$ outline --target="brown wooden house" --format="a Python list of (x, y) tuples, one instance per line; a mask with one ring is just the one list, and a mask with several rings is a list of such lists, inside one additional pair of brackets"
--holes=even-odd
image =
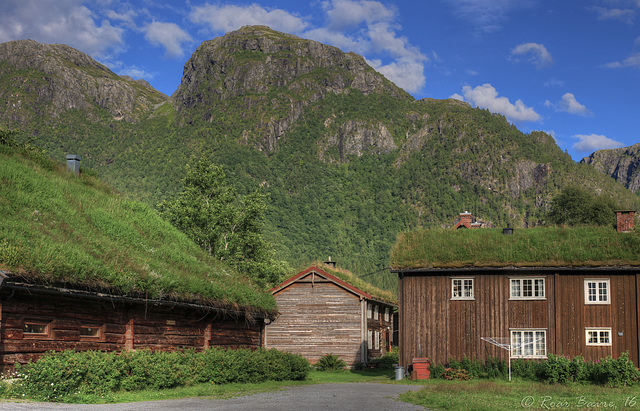
[(411, 364), (414, 358), (429, 357), (435, 363), (445, 363), (452, 358), (461, 359), (465, 357), (483, 360), (492, 357), (508, 358), (508, 351), (481, 339), (485, 336), (511, 345), (512, 358), (545, 358), (550, 354), (577, 356), (595, 360), (607, 356), (617, 357), (627, 351), (636, 366), (640, 365), (640, 272), (639, 233), (617, 233), (611, 228), (538, 228), (515, 231), (513, 235), (502, 235), (499, 230), (450, 231), (434, 230), (407, 234), (399, 239), (392, 252), (392, 265), (399, 278), (399, 343), (400, 363), (404, 366)]
[(170, 351), (180, 349), (191, 349), (202, 350), (213, 346), (233, 348), (244, 347), (260, 347), (265, 317), (273, 320), (274, 316), (238, 309), (216, 307), (209, 305), (176, 301), (148, 299), (106, 294), (78, 289), (36, 285), (12, 279), (10, 275), (0, 271), (2, 282), (0, 286), (0, 370), (11, 369), (15, 363), (25, 363), (34, 360), (47, 351), (80, 350), (120, 351), (127, 349), (149, 349), (159, 351)]
[[(315, 364), (322, 355), (330, 354), (339, 355), (350, 367), (360, 363), (365, 364), (387, 352), (393, 343), (393, 319), (397, 306), (393, 301), (393, 296), (366, 284), (367, 291), (362, 290), (366, 285), (350, 273), (319, 264), (310, 267), (288, 279), (272, 290), (279, 308), (279, 317), (265, 328), (264, 339), (264, 347), (300, 354)], [(359, 288), (351, 284), (358, 282)]]

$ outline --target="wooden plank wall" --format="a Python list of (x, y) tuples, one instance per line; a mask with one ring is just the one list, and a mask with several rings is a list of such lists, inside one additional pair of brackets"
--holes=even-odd
[(337, 354), (351, 366), (362, 361), (360, 356), (362, 340), (361, 333), (361, 303), (359, 297), (329, 281), (323, 280), (316, 276), (314, 282), (298, 281), (275, 294), (280, 313), (278, 319), (266, 327), (266, 347), (302, 355), (312, 363), (317, 362), (319, 358), (326, 354)]
[[(434, 363), (446, 363), (451, 358), (461, 359), (465, 356), (485, 360), (491, 357), (507, 358), (507, 351), (482, 341), (480, 337), (508, 337), (512, 328), (538, 328), (547, 330), (547, 352), (558, 354), (596, 359), (611, 355), (616, 358), (625, 351), (629, 351), (630, 359), (638, 366), (640, 356), (638, 320), (640, 316), (640, 302), (638, 298), (638, 275), (620, 274), (605, 271), (594, 274), (565, 273), (561, 274), (531, 273), (525, 277), (546, 277), (546, 300), (509, 300), (509, 277), (524, 276), (521, 272), (475, 275), (475, 301), (451, 301), (451, 277), (443, 275), (408, 275), (400, 279), (400, 365), (409, 365), (414, 357), (430, 357)], [(611, 305), (586, 305), (584, 297), (584, 278), (610, 278)], [(611, 327), (612, 346), (586, 347), (585, 327)]]
[[(174, 350), (185, 348), (203, 349), (212, 346), (236, 348), (242, 346), (260, 347), (261, 343), (261, 333), (262, 321), (251, 323), (242, 319), (238, 320), (218, 318), (199, 310), (171, 309), (155, 306), (136, 305), (100, 300), (81, 300), (72, 297), (18, 293), (9, 298), (6, 293), (2, 293), (0, 308), (0, 367), (12, 366), (15, 362), (24, 363), (36, 359), (46, 351), (67, 349), (113, 351), (128, 349)], [(22, 330), (25, 322), (48, 323), (49, 335), (25, 335)], [(87, 337), (79, 335), (81, 326), (100, 328), (100, 337)]]

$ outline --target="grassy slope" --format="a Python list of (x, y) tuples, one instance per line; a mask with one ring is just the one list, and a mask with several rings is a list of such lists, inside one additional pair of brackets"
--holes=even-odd
[(243, 308), (256, 312), (275, 312), (275, 302), (271, 296), (259, 290), (228, 267), (214, 260), (176, 229), (162, 219), (146, 204), (124, 198), (97, 178), (86, 174), (76, 177), (66, 171), (64, 167), (38, 154), (25, 155), (21, 148), (0, 145), (0, 227), (0, 268), (12, 271), (11, 278), (21, 277), (30, 282), (159, 299), (168, 299), (200, 303), (227, 308)]
[(578, 227), (574, 228), (552, 227), (540, 227), (528, 229), (516, 229), (513, 236), (505, 235), (498, 229), (454, 230), (419, 230), (400, 234), (391, 252), (391, 265), (397, 269), (428, 268), (495, 267), (514, 266), (524, 267), (547, 266), (588, 266), (640, 265), (640, 232), (618, 233), (612, 227)]

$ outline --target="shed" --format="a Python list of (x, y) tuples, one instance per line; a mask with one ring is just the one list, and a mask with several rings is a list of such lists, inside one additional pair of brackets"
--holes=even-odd
[[(278, 286), (271, 290), (279, 307), (279, 317), (265, 328), (264, 345), (268, 348), (273, 348), (302, 355), (312, 363), (316, 363), (323, 355), (330, 354), (339, 355), (350, 367), (360, 363), (365, 364), (385, 354), (393, 344), (393, 320), (397, 307), (392, 295), (365, 283), (347, 271), (335, 269), (328, 265), (318, 264), (310, 267), (289, 278)], [(360, 288), (350, 282), (359, 282)], [(362, 290), (366, 285), (367, 291)]]

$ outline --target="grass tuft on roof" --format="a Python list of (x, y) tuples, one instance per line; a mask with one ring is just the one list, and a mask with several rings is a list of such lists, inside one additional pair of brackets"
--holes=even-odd
[(397, 295), (389, 291), (381, 289), (371, 284), (350, 271), (320, 262), (314, 262), (312, 265), (319, 268), (328, 273), (355, 287), (380, 300), (398, 305), (398, 300)]
[(273, 315), (277, 310), (275, 301), (269, 293), (260, 289), (226, 265), (214, 259), (170, 224), (159, 217), (155, 211), (143, 203), (123, 197), (88, 171), (76, 176), (60, 164), (47, 158), (43, 153), (33, 148), (17, 145), (7, 133), (0, 131), (0, 270), (10, 272), (8, 281), (19, 281), (46, 286), (70, 288), (150, 299), (186, 302), (261, 315)]
[(585, 227), (541, 227), (526, 229), (515, 229), (513, 235), (504, 235), (500, 229), (463, 229), (459, 230), (431, 229), (418, 230), (399, 234), (390, 256), (391, 265), (394, 270), (479, 267), (584, 267), (607, 266), (640, 266), (640, 234), (637, 230), (630, 233), (618, 233), (613, 227)]

